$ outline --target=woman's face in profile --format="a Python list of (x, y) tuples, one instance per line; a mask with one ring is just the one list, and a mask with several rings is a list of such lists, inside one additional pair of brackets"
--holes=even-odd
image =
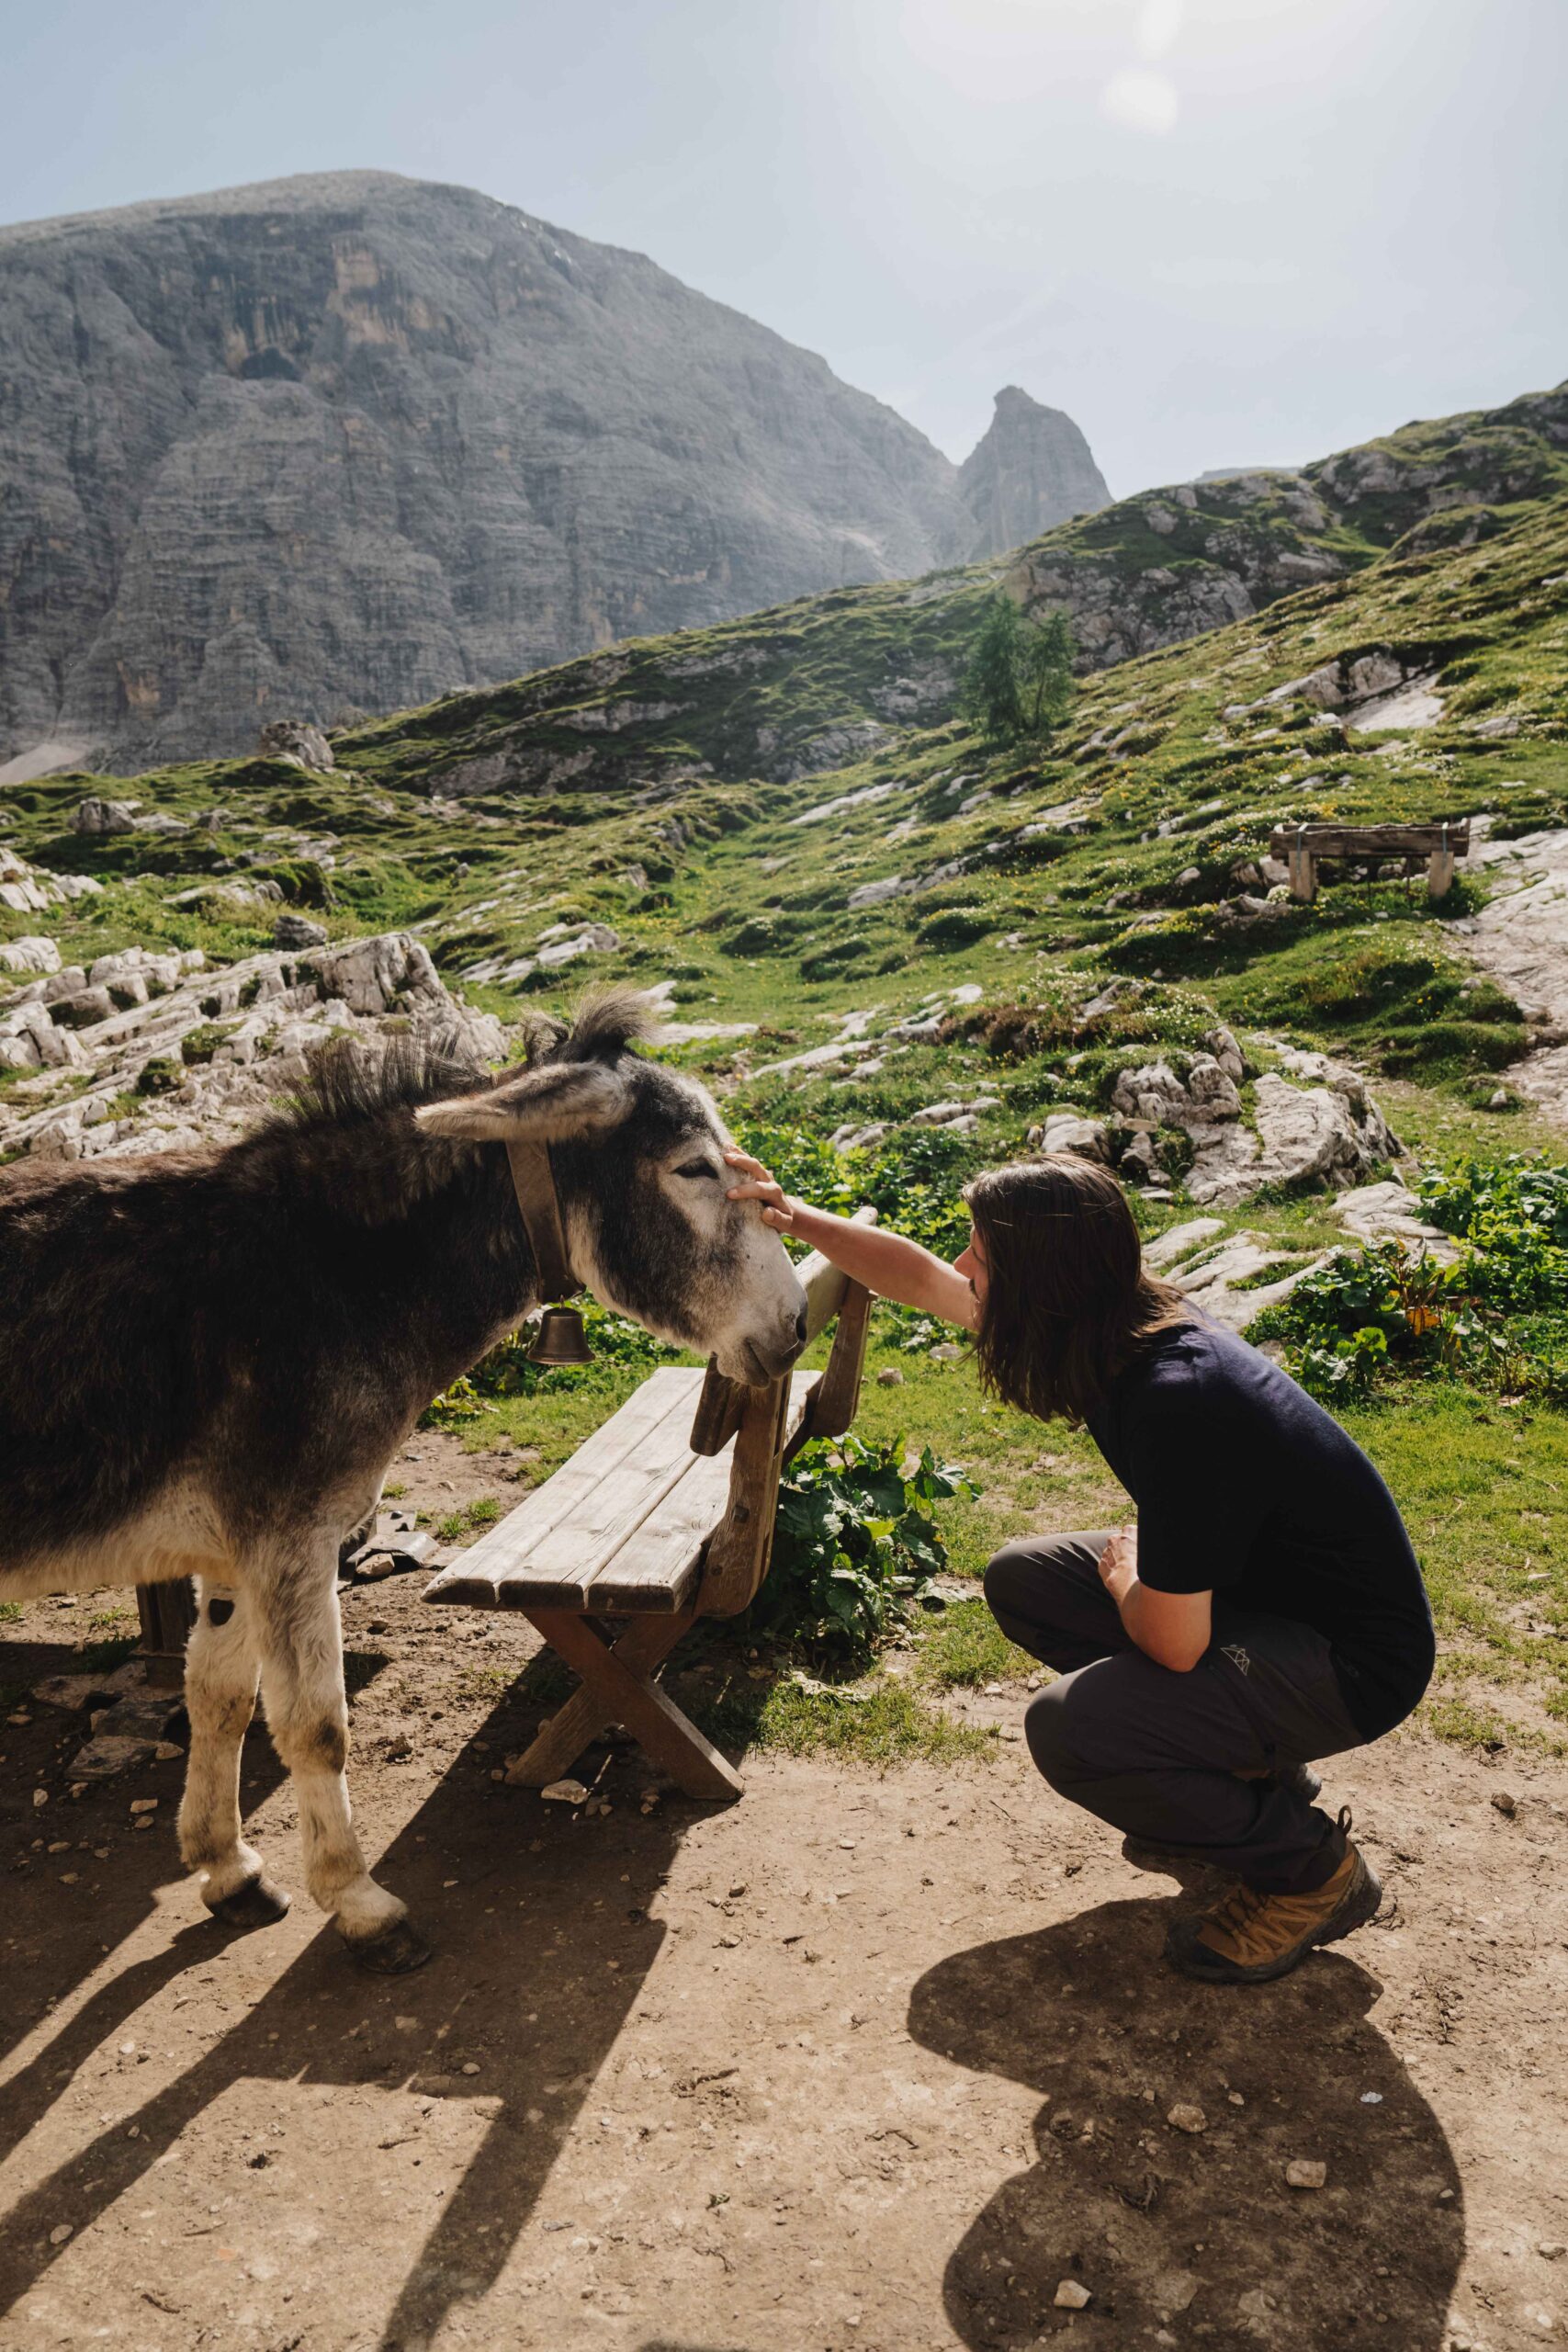
[(977, 1303), (983, 1306), (986, 1300), (988, 1276), (984, 1252), (984, 1246), (976, 1229), (972, 1225), (968, 1244), (953, 1262), (955, 1272), (969, 1282)]

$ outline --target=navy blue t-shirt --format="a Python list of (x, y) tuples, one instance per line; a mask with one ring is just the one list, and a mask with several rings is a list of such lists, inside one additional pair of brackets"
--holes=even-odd
[(1436, 1654), (1431, 1611), (1416, 1557), (1393, 1498), (1373, 1464), (1341, 1427), (1274, 1363), (1227, 1329), (1197, 1320), (1158, 1337), (1113, 1384), (1106, 1402), (1086, 1424), (1103, 1455), (1138, 1506), (1138, 1578), (1152, 1589), (1174, 1594), (1213, 1590), (1218, 1601), (1240, 1611), (1304, 1621), (1327, 1637), (1352, 1718), (1370, 1740), (1409, 1713), (1429, 1681)]

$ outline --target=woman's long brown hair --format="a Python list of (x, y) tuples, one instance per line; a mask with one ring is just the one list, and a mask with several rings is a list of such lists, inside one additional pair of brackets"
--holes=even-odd
[(1080, 1422), (1102, 1405), (1111, 1384), (1158, 1334), (1192, 1319), (1181, 1293), (1144, 1270), (1137, 1227), (1122, 1189), (1109, 1170), (1075, 1155), (1059, 1152), (983, 1173), (966, 1186), (964, 1196), (982, 1245), (988, 1278), (976, 1348), (982, 1384), (1004, 1401), (1036, 1417)]

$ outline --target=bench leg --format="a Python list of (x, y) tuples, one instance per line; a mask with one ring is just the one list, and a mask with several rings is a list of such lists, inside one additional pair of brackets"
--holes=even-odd
[(529, 1610), (525, 1613), (542, 1637), (581, 1679), (581, 1687), (545, 1726), (506, 1776), (513, 1785), (542, 1787), (561, 1776), (608, 1724), (619, 1722), (689, 1797), (726, 1802), (741, 1794), (743, 1783), (719, 1751), (701, 1734), (652, 1678), (660, 1664), (693, 1621), (692, 1611), (635, 1618), (613, 1646), (588, 1619), (576, 1612)]

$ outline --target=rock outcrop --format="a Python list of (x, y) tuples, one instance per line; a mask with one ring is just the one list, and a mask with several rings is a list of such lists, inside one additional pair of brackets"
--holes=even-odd
[(1082, 432), (1065, 412), (1043, 406), (1017, 386), (1006, 387), (996, 395), (993, 423), (958, 472), (958, 490), (971, 526), (953, 550), (959, 560), (974, 560), (1021, 546), (1056, 525), (1111, 504), (1111, 494)]
[(308, 1077), (310, 1054), (335, 1036), (352, 1034), (372, 1043), (412, 1031), (428, 1033), (481, 1067), (504, 1057), (507, 1033), (494, 1016), (472, 1012), (449, 995), (423, 944), (405, 932), (306, 949), (262, 954), (220, 969), (209, 969), (200, 950), (152, 953), (138, 947), (102, 956), (90, 967), (56, 969), (0, 997), (0, 1066), (31, 1072), (0, 1095), (0, 1153), (67, 1159), (142, 1154), (236, 1138), (282, 1094), (298, 1090)]
[[(1139, 494), (1105, 508), (1089, 527), (1058, 527), (1019, 558), (1012, 582), (1026, 605), (1066, 609), (1073, 620), (1082, 667), (1100, 669), (1247, 618), (1285, 594), (1348, 574), (1408, 535), (1413, 548), (1434, 532), (1443, 545), (1466, 544), (1499, 527), (1494, 511), (1523, 499), (1553, 497), (1568, 487), (1568, 383), (1498, 408), (1419, 424), (1294, 470), (1272, 469), (1224, 474)], [(1336, 680), (1334, 707), (1340, 707), (1346, 681)], [(1423, 723), (1387, 716), (1384, 724)], [(1483, 724), (1501, 732), (1506, 719)]]
[[(248, 751), (259, 727), (288, 718), (313, 727), (428, 702), (453, 687), (506, 680), (613, 641), (709, 623), (842, 583), (914, 575), (964, 550), (1000, 552), (969, 507), (957, 468), (891, 409), (837, 380), (822, 360), (681, 284), (641, 255), (591, 243), (465, 188), (344, 171), (0, 231), (0, 379), (4, 379), (0, 774)], [(989, 516), (1033, 515), (1052, 481), (1038, 427), (1021, 435), (1030, 481), (1014, 494), (1005, 448), (976, 453)], [(1088, 454), (1068, 421), (1043, 411), (1081, 476)]]
[(1066, 1150), (1114, 1165), (1124, 1182), (1162, 1189), (1177, 1177), (1193, 1203), (1231, 1207), (1267, 1186), (1341, 1191), (1359, 1184), (1372, 1168), (1397, 1156), (1400, 1148), (1358, 1071), (1325, 1055), (1278, 1046), (1282, 1070), (1263, 1071), (1256, 1080), (1251, 1117), (1246, 1115), (1239, 1088), (1247, 1072), (1236, 1038), (1223, 1026), (1208, 1033), (1203, 1052), (1185, 1057), (1182, 1075), (1164, 1057), (1122, 1069), (1114, 1081), (1109, 1122), (1062, 1110), (1029, 1131), (1028, 1141), (1037, 1150)]
[(1472, 820), (1468, 865), (1483, 870), (1490, 895), (1479, 913), (1451, 924), (1476, 961), (1525, 1011), (1536, 1048), (1508, 1070), (1508, 1084), (1560, 1125), (1568, 1125), (1568, 830), (1551, 828), (1501, 841), (1490, 839), (1491, 820)]

